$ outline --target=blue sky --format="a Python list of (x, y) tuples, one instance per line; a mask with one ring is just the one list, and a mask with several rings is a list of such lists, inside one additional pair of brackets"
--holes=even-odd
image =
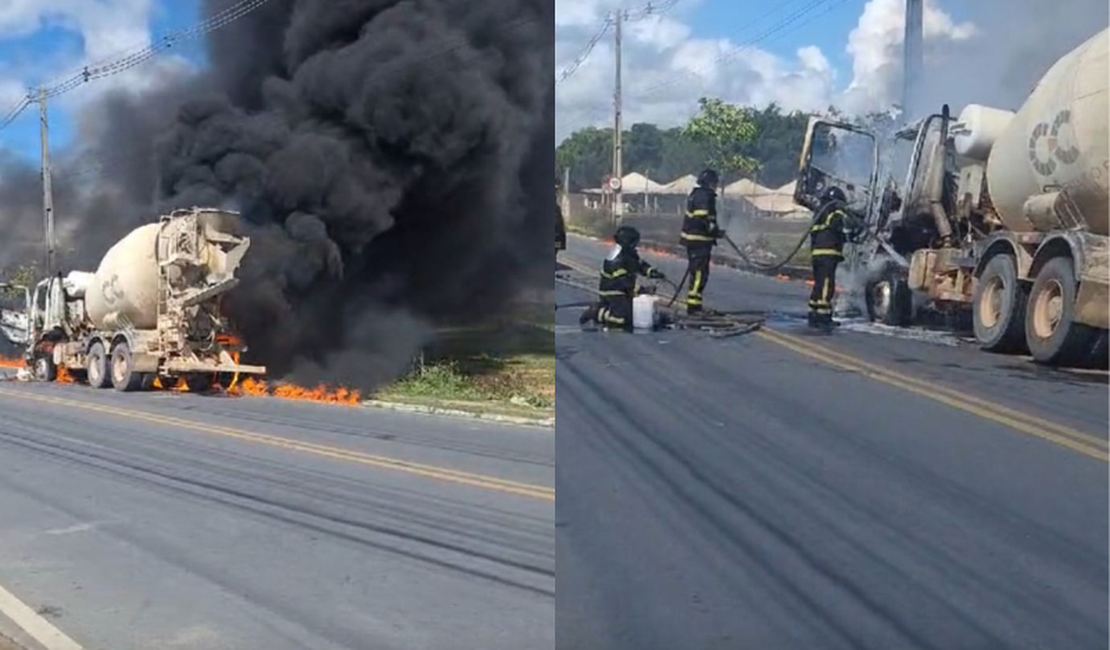
[[(37, 29), (29, 33), (0, 33), (0, 73), (8, 82), (17, 80), (30, 87), (61, 78), (78, 71), (86, 60), (86, 42), (80, 26), (67, 16), (39, 16)], [(152, 10), (145, 26), (153, 37), (172, 31), (191, 26), (199, 21), (199, 0), (150, 0)], [(39, 126), (37, 105), (27, 110), (0, 135), (0, 146), (33, 160), (39, 159)], [(72, 113), (66, 106), (54, 103), (50, 104), (51, 152), (62, 151), (73, 140), (74, 124)], [(174, 55), (183, 57), (198, 65), (204, 61), (203, 41), (196, 40), (172, 51)], [(137, 44), (142, 47), (142, 41), (135, 42), (134, 37), (127, 42), (111, 42), (111, 52), (129, 51)], [(76, 100), (79, 94), (95, 93), (100, 82), (94, 82), (68, 93)], [(15, 97), (8, 99), (0, 110), (7, 112)], [(101, 0), (82, 0), (91, 3)]]
[[(813, 13), (806, 13), (795, 22), (770, 36), (756, 46), (780, 56), (791, 57), (800, 46), (815, 45), (821, 49), (835, 69), (843, 75), (850, 73), (851, 61), (845, 50), (848, 34), (856, 26), (867, 0), (847, 0), (838, 4), (816, 5), (809, 0), (797, 0), (784, 11), (778, 11), (765, 18), (775, 7), (776, 2), (745, 0), (704, 0), (689, 12), (689, 24), (698, 36), (704, 38), (728, 38), (740, 44), (745, 44), (769, 31), (774, 31), (774, 26), (794, 14), (805, 11), (811, 5), (817, 7)], [(819, 12), (822, 16), (814, 18)]]
[[(697, 96), (713, 95), (734, 103), (762, 106), (772, 101), (789, 110), (821, 111), (834, 104), (852, 113), (891, 109), (900, 67), (899, 51), (904, 29), (904, 0), (678, 0), (677, 5), (658, 18), (630, 25), (624, 48), (625, 116), (628, 123), (643, 121), (669, 126), (683, 123), (696, 109)], [(577, 128), (609, 123), (613, 57), (611, 37), (606, 36), (571, 77), (557, 86), (557, 142)], [(602, 22), (604, 14), (618, 5), (633, 12), (647, 4), (647, 0), (556, 0), (557, 71), (572, 63)], [(974, 30), (961, 11), (952, 11), (966, 6), (966, 0), (927, 0), (925, 18), (932, 41), (940, 45), (972, 37)]]

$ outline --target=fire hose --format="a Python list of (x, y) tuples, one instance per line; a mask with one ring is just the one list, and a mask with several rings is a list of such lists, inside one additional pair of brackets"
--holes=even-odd
[[(796, 245), (788, 255), (779, 262), (769, 265), (760, 264), (748, 257), (743, 251), (726, 233), (722, 233), (723, 237), (744, 263), (762, 272), (770, 272), (778, 270), (786, 266), (798, 254), (810, 235), (808, 228), (799, 239)], [(679, 294), (689, 278), (689, 266), (675, 289), (675, 294), (667, 306), (672, 307)], [(822, 212), (831, 205), (827, 202), (819, 209), (818, 213)]]
[[(772, 265), (764, 265), (757, 263), (750, 259), (734, 241), (725, 233), (723, 237), (737, 254), (746, 264), (758, 270), (765, 272), (769, 272), (777, 270), (783, 267), (791, 261), (798, 253), (809, 237), (809, 233), (807, 230), (799, 240), (797, 244), (788, 256), (782, 260)], [(678, 285), (670, 284), (675, 288), (675, 292), (667, 306), (672, 307), (678, 296), (685, 286), (690, 274), (689, 267), (687, 269)]]

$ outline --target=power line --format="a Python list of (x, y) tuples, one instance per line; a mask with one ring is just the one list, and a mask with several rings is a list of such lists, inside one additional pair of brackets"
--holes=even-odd
[(186, 41), (202, 37), (207, 34), (220, 29), (246, 16), (270, 2), (272, 0), (242, 0), (235, 5), (214, 15), (192, 27), (167, 33), (154, 44), (127, 53), (123, 53), (113, 60), (85, 66), (81, 71), (64, 80), (45, 87), (45, 97), (51, 98), (67, 93), (88, 82), (116, 75), (138, 66), (155, 57), (161, 52)]
[(50, 99), (69, 92), (86, 83), (122, 73), (148, 61), (163, 51), (189, 40), (195, 39), (222, 28), (248, 15), (272, 0), (242, 0), (236, 4), (209, 17), (193, 26), (164, 34), (152, 45), (118, 53), (114, 58), (108, 58), (86, 65), (78, 72), (60, 80), (43, 86), (37, 93), (29, 93), (0, 120), (0, 130), (6, 128), (31, 105), (43, 99)]
[[(604, 23), (591, 38), (575, 60), (563, 70), (556, 83), (561, 83), (574, 74), (578, 69), (588, 58), (599, 41), (607, 34), (608, 30), (616, 25), (616, 20), (612, 12), (606, 16)], [(624, 22), (636, 22), (657, 15), (661, 15), (675, 6), (680, 0), (665, 0), (658, 4), (649, 3), (633, 11), (624, 11)]]
[(559, 77), (556, 81), (557, 84), (564, 81), (575, 73), (582, 63), (584, 63), (600, 40), (605, 36), (608, 30), (616, 24), (611, 15), (606, 17), (605, 21), (601, 28), (597, 31), (573, 62), (565, 68)]

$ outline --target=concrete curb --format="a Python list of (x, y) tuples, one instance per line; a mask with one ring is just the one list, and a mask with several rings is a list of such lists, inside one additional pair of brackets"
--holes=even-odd
[(544, 428), (555, 428), (555, 417), (542, 419), (493, 414), (478, 413), (464, 410), (377, 400), (366, 400), (362, 402), (363, 406), (399, 412), (462, 418), (476, 419), (506, 424), (511, 424)]

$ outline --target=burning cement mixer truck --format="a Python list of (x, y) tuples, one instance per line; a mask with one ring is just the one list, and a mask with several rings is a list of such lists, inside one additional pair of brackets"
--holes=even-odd
[(107, 251), (96, 273), (76, 272), (45, 279), (32, 289), (21, 287), (26, 301), (24, 313), (0, 313), (0, 328), (11, 342), (26, 347), (25, 358), (39, 381), (54, 381), (60, 369), (98, 389), (113, 386), (124, 393), (150, 387), (156, 378), (173, 385), (182, 378), (191, 392), (209, 389), (215, 378), (265, 374), (265, 367), (239, 364), (239, 355), (246, 350), (220, 313), (220, 298), (239, 283), (235, 273), (250, 245), (249, 238), (236, 234), (239, 216), (233, 212), (196, 208), (176, 211), (133, 231)]
[(949, 324), (968, 320), (978, 342), (986, 350), (1011, 353), (1029, 352), (1036, 361), (1052, 365), (1106, 365), (1110, 266), (1108, 219), (1108, 30), (1103, 30), (1053, 64), (1016, 113), (969, 104), (954, 120), (947, 107), (883, 140), (874, 132), (849, 124), (811, 119), (803, 148), (795, 202), (815, 210), (819, 194), (831, 184), (845, 189), (853, 208), (866, 215), (868, 230), (847, 252), (846, 275), (865, 278), (856, 284), (870, 319), (902, 328), (930, 314), (943, 315)]

